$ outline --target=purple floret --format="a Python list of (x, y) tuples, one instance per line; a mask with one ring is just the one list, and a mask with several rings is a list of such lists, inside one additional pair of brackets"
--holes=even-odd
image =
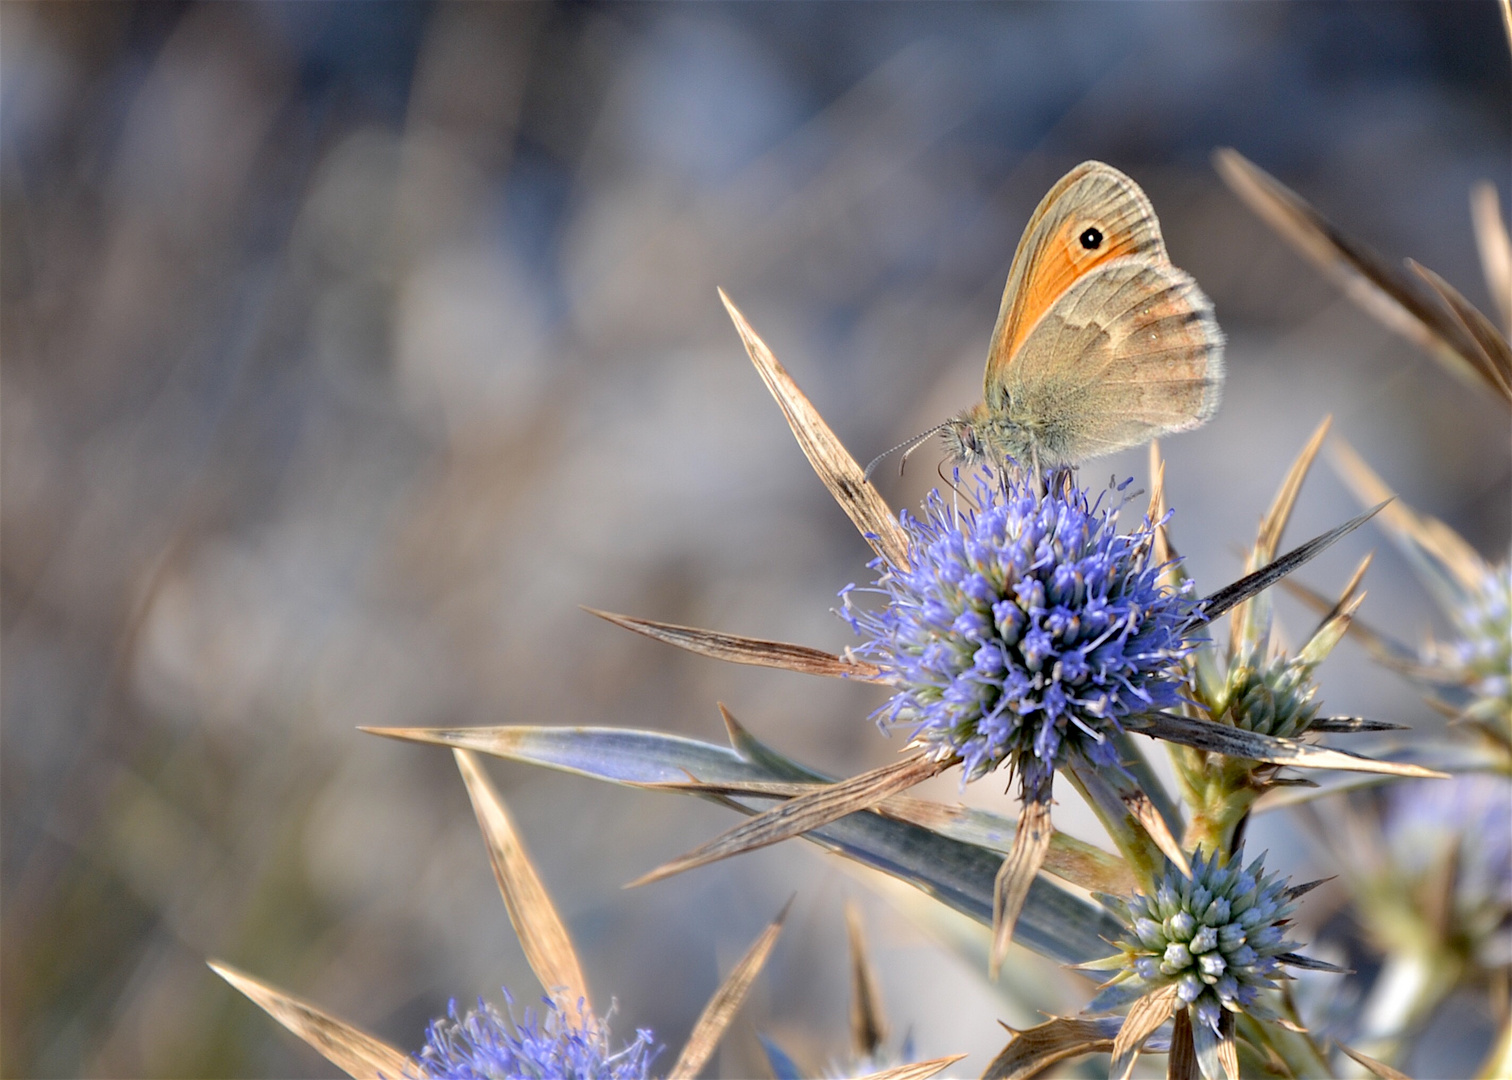
[(1080, 488), (1040, 495), (1031, 482), (977, 480), (973, 494), (980, 509), (957, 509), (935, 490), (927, 500), (923, 519), (901, 515), (910, 540), (907, 570), (878, 559), (876, 588), (888, 601), (879, 612), (851, 608), (847, 589), (845, 616), (867, 642), (859, 651), (892, 675), (900, 688), (877, 715), (881, 723), (911, 726), (911, 734), (942, 756), (960, 754), (969, 781), (1009, 761), (1037, 772), (1059, 767), (1072, 747), (1104, 764), (1116, 761), (1105, 741), (1129, 715), (1176, 706), (1181, 682), (1175, 663), (1190, 650), (1187, 598), (1162, 585), (1151, 555), (1154, 526), (1148, 519), (1130, 535), (1116, 532), (1116, 510), (1099, 509)]

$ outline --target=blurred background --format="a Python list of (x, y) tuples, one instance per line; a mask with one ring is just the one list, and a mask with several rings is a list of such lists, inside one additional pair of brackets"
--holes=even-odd
[[(204, 958), (221, 957), (411, 1049), (449, 998), (538, 993), (508, 923), (451, 756), (358, 733), (356, 725), (597, 724), (660, 728), (720, 741), (719, 699), (763, 738), (813, 765), (850, 774), (895, 752), (869, 721), (875, 690), (697, 659), (628, 635), (579, 611), (579, 604), (840, 650), (852, 639), (831, 608), (871, 554), (813, 476), (747, 360), (714, 290), (723, 285), (861, 461), (972, 403), (1013, 246), (1038, 198), (1069, 166), (1093, 156), (1132, 173), (1159, 211), (1172, 256), (1213, 298), (1229, 340), (1226, 402), (1207, 429), (1167, 441), (1174, 535), (1205, 592), (1228, 583), (1286, 466), (1323, 415), (1415, 506), (1443, 518), (1490, 558), (1506, 557), (1510, 513), (1507, 415), (1356, 309), (1233, 199), (1208, 165), (1214, 147), (1233, 145), (1382, 252), (1432, 266), (1488, 312), (1466, 200), (1478, 178), (1509, 188), (1509, 57), (1493, 3), (1352, 4), (0, 4), (0, 287), (3, 662), (1, 1068), (7, 1076), (331, 1076), (334, 1070), (211, 974)], [(721, 1054), (723, 1075), (758, 1075), (757, 1028), (816, 1066), (846, 1051), (843, 899), (863, 899), (891, 1017), (926, 1056), (969, 1050), (978, 1072), (1004, 1039), (995, 1021), (1033, 1022), (836, 861), (795, 842), (628, 893), (621, 884), (732, 823), (719, 807), (495, 763), (496, 776), (620, 1032), (651, 1025), (673, 1056), (723, 971), (794, 891), (790, 927)], [(1413, 642), (1435, 625), (1427, 596), (1369, 528), (1303, 572), (1318, 589), (1337, 590), (1363, 551), (1380, 547), (1362, 617)], [(1345, 644), (1323, 670), (1325, 709), (1441, 729), (1414, 692)], [(1299, 541), (1357, 512), (1342, 483), (1321, 466), (1306, 489), (1290, 536)], [(1075, 1008), (1085, 988), (1018, 949), (1017, 978), (1041, 983), (1039, 1007)], [(1318, 871), (1317, 855), (1279, 817), (1254, 832), (1289, 872)], [(880, 481), (895, 505), (914, 505), (936, 480), (933, 447)], [(1147, 475), (1143, 451), (1089, 464), (1083, 479)], [(1000, 789), (968, 796), (1007, 811)]]

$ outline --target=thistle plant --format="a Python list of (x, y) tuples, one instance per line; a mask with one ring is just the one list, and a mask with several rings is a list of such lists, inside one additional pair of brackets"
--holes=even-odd
[[(1386, 960), (1359, 1022), (1362, 1039), (1389, 1062), (1401, 1057), (1410, 1036), (1457, 987), (1499, 986), (1501, 1036), (1479, 1075), (1500, 1076), (1512, 1071), (1512, 1021), (1505, 988), (1512, 971), (1512, 863), (1512, 587), (1512, 565), (1506, 557), (1488, 561), (1450, 527), (1395, 500), (1377, 520), (1436, 602), (1453, 636), (1428, 639), (1416, 649), (1377, 629), (1355, 622), (1352, 634), (1378, 663), (1414, 683), (1430, 706), (1448, 718), (1470, 753), (1445, 757), (1466, 773), (1445, 784), (1402, 784), (1367, 807), (1352, 799), (1330, 809), (1335, 827), (1317, 829), (1347, 877), (1355, 913)], [(1481, 312), (1443, 278), (1409, 259), (1405, 272), (1342, 232), (1306, 201), (1233, 151), (1219, 151), (1217, 167), (1230, 186), (1293, 247), (1341, 284), (1350, 298), (1388, 327), (1419, 346), (1447, 370), (1505, 406), (1512, 403), (1512, 245), (1494, 186), (1483, 180), (1471, 189), (1471, 216), (1487, 287), (1500, 323)], [(1347, 443), (1334, 440), (1332, 461), (1348, 485), (1366, 504), (1394, 498), (1388, 486)], [(1328, 600), (1290, 581), (1289, 588), (1321, 613), (1333, 610)], [(1503, 2), (1503, 20), (1512, 44), (1512, 7)], [(1332, 842), (1341, 816), (1349, 842)]]
[[(995, 972), (1012, 941), (1072, 966), (1105, 966), (1108, 941), (1145, 951), (1151, 913), (1161, 913), (1160, 953), (1121, 952), (1113, 985), (1095, 1005), (1130, 1008), (1128, 1016), (1059, 1017), (1013, 1037), (987, 1075), (1025, 1077), (1067, 1056), (1113, 1049), (1124, 1072), (1141, 1052), (1170, 1052), (1174, 1076), (1233, 1077), (1239, 1060), (1266, 1061), (1295, 1076), (1327, 1076), (1333, 1067), (1276, 990), (1283, 965), (1338, 970), (1301, 956), (1284, 937), (1293, 902), (1303, 893), (1242, 863), (1242, 830), (1260, 795), (1299, 782), (1293, 770), (1347, 770), (1389, 776), (1437, 776), (1430, 769), (1318, 745), (1319, 735), (1389, 728), (1351, 717), (1320, 717), (1311, 675), (1346, 629), (1359, 602), (1359, 573), (1304, 647), (1289, 656), (1272, 639), (1266, 589), (1369, 518), (1373, 510), (1279, 556), (1280, 536), (1324, 431), (1310, 443), (1268, 513), (1243, 578), (1202, 597), (1172, 551), (1158, 456), (1149, 504), (1133, 532), (1118, 532), (1119, 493), (1093, 497), (1064, 470), (1040, 476), (1011, 471), (958, 479), (953, 497), (933, 494), (919, 517), (893, 512), (763, 341), (725, 299), (748, 352), (815, 470), (876, 553), (874, 586), (843, 591), (844, 615), (865, 640), (845, 654), (603, 612), (594, 613), (648, 637), (715, 658), (885, 686), (892, 694), (875, 718), (909, 734), (900, 762), (837, 781), (761, 742), (721, 706), (729, 748), (654, 732), (582, 728), (384, 729), (392, 737), (475, 750), (642, 787), (699, 795), (746, 814), (750, 820), (633, 882), (640, 885), (797, 835), (909, 883), (992, 929), (989, 967)], [(963, 785), (1004, 771), (1019, 782), (1018, 818), (900, 797), (922, 780), (960, 766)], [(1059, 833), (1051, 823), (1051, 783), (1058, 774), (1077, 789), (1108, 831), (1117, 856)], [(1133, 735), (1165, 741), (1177, 766), (1181, 801), (1165, 788)], [(1064, 889), (1063, 882), (1106, 898), (1098, 905)], [(1231, 623), (1225, 647), (1215, 641), (1224, 614)]]
[[(459, 749), (454, 754), (474, 807), (505, 904), (530, 965), (546, 989), (541, 1013), (529, 1008), (516, 1020), (508, 990), (504, 990), (508, 1015), (480, 999), (477, 1008), (460, 1015), (453, 1000), (446, 1016), (429, 1024), (425, 1046), (414, 1056), (273, 986), (225, 964), (212, 961), (210, 967), (330, 1061), (353, 1076), (414, 1080), (446, 1077), (461, 1080), (500, 1080), (537, 1077), (564, 1080), (646, 1080), (659, 1051), (651, 1031), (642, 1028), (631, 1041), (616, 1047), (607, 1022), (614, 1009), (596, 1014), (572, 942), (525, 850), (504, 803), (474, 754)], [(781, 916), (757, 938), (714, 995), (667, 1076), (689, 1079), (705, 1065), (774, 946), (782, 924)]]
[[(1482, 765), (1512, 775), (1512, 562), (1489, 562), (1448, 526), (1398, 501), (1389, 507), (1379, 523), (1415, 572), (1455, 634), (1449, 638), (1428, 638), (1417, 650), (1376, 629), (1362, 626), (1356, 635), (1377, 662), (1405, 677), (1419, 688), (1428, 702), (1478, 747)], [(1333, 461), (1346, 482), (1361, 498), (1391, 494), (1388, 486), (1346, 442), (1335, 440)]]

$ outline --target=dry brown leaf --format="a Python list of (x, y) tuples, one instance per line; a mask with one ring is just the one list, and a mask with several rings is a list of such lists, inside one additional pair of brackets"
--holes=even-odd
[(1083, 1054), (1107, 1052), (1112, 1049), (1119, 1022), (1116, 1018), (1089, 1019), (1070, 1017), (1057, 1017), (1031, 1028), (1014, 1032), (1009, 1042), (983, 1073), (982, 1080), (1031, 1080), (1056, 1063)]
[(713, 995), (696, 1023), (687, 1043), (668, 1076), (668, 1080), (693, 1080), (711, 1056), (775, 944), (788, 910), (786, 905), (783, 910), (755, 941)]
[(626, 887), (636, 887), (713, 862), (801, 835), (852, 813), (869, 809), (884, 799), (935, 775), (955, 763), (955, 758), (937, 762), (923, 755), (917, 755), (795, 798), (736, 826), (707, 843), (629, 883)]
[(1502, 318), (1502, 329), (1512, 338), (1512, 239), (1502, 216), (1497, 190), (1494, 184), (1484, 180), (1473, 185), (1470, 199), (1472, 220), (1484, 276), (1489, 290)]
[(990, 961), (990, 974), (994, 980), (1011, 943), (1015, 925), (1033, 881), (1045, 860), (1053, 833), (1051, 818), (1051, 775), (1045, 775), (1033, 783), (1025, 777), (1022, 790), (1022, 804), (1012, 846), (996, 876), (994, 894), (993, 940)]
[(1174, 1011), (1172, 1041), (1167, 1063), (1167, 1080), (1200, 1080), (1200, 1071), (1193, 1043), (1190, 1017), (1187, 1009), (1179, 1008)]
[(1305, 479), (1326, 437), (1332, 421), (1331, 415), (1324, 417), (1291, 466), (1261, 524), (1251, 566), (1256, 569), (1273, 559)]
[(1206, 720), (1161, 713), (1131, 718), (1127, 726), (1156, 737), (1228, 756), (1296, 767), (1354, 771), (1427, 778), (1448, 778), (1448, 774), (1412, 764), (1382, 761), (1281, 737), (1263, 735)]
[(1476, 347), (1477, 354), (1467, 357), (1479, 373), (1505, 401), (1512, 402), (1512, 347), (1494, 323), (1476, 308), (1456, 289), (1438, 274), (1409, 258), (1408, 267), (1426, 280)]
[(330, 1062), (357, 1080), (399, 1080), (413, 1065), (413, 1059), (407, 1054), (375, 1037), (324, 1012), (314, 1006), (228, 965), (215, 961), (207, 961), (213, 970), (289, 1030), (301, 1038)]
[(1483, 368), (1481, 350), (1464, 326), (1414, 279), (1364, 245), (1345, 236), (1305, 200), (1232, 149), (1222, 148), (1214, 154), (1214, 166), (1231, 189), (1284, 239), (1327, 274), (1356, 303), (1389, 328), (1419, 345), (1457, 375), (1487, 386), (1506, 401), (1506, 394)]
[(1407, 1075), (1352, 1048), (1342, 1043), (1335, 1043), (1339, 1050), (1366, 1069), (1381, 1080), (1411, 1080)]
[(888, 1026), (877, 980), (867, 946), (859, 907), (851, 900), (846, 900), (845, 915), (850, 956), (850, 979), (851, 983), (850, 1018), (853, 1051), (857, 1059), (870, 1059), (888, 1036)]
[[(1326, 607), (1318, 625), (1308, 637), (1309, 642), (1321, 634), (1348, 609), (1352, 613), (1348, 622), (1353, 623), (1352, 612), (1359, 606), (1356, 595), (1365, 575), (1373, 561), (1374, 553), (1369, 551), (1360, 562), (1338, 598), (1331, 607)], [(1283, 584), (1292, 585), (1291, 578)], [(1358, 599), (1364, 599), (1362, 593)]]
[(1134, 1002), (1114, 1042), (1109, 1080), (1126, 1080), (1131, 1074), (1139, 1053), (1146, 1040), (1170, 1018), (1177, 1006), (1179, 986), (1172, 984), (1146, 995)]
[(473, 751), (458, 749), (453, 751), (485, 840), (494, 874), (511, 920), (527, 960), (545, 990), (557, 1001), (564, 1016), (578, 1016), (580, 1001), (591, 1014), (587, 983), (569, 936), (518, 835), (505, 805)]
[(819, 676), (848, 678), (868, 682), (884, 682), (888, 679), (877, 665), (848, 659), (806, 646), (726, 634), (721, 632), (666, 623), (584, 607), (585, 611), (623, 628), (695, 653), (730, 662), (779, 668)]
[(865, 476), (866, 475), (767, 346), (721, 288), (719, 294), (738, 331), (754, 365), (781, 408), (803, 452), (828, 490), (874, 549), (899, 568), (908, 567), (908, 539), (891, 508)]
[(1131, 815), (1143, 828), (1163, 854), (1190, 879), (1192, 872), (1188, 859), (1179, 842), (1171, 832), (1164, 818), (1153, 804), (1146, 793), (1139, 789), (1120, 786), (1120, 798)]
[(965, 1053), (898, 1066), (862, 1076), (857, 1080), (926, 1080), (966, 1057)]
[[(1054, 832), (1042, 869), (1070, 883), (1089, 890), (1121, 895), (1133, 892), (1136, 884), (1127, 865), (1121, 858), (1067, 834)], [(758, 795), (788, 797), (809, 794), (827, 785), (814, 781), (744, 781), (710, 782), (690, 780), (634, 785), (657, 790), (733, 795)], [(959, 804), (949, 805), (903, 795), (894, 795), (870, 807), (871, 812), (932, 831), (952, 835), (952, 823), (966, 811)], [(957, 839), (983, 846), (979, 841), (957, 835)]]
[(1452, 529), (1439, 520), (1419, 514), (1400, 500), (1348, 442), (1336, 437), (1330, 446), (1330, 459), (1339, 473), (1361, 502), (1390, 503), (1380, 512), (1380, 525), (1389, 532), (1428, 551), (1450, 572), (1465, 590), (1478, 590), (1490, 569), (1481, 556)]
[(1225, 1010), (1220, 1016), (1219, 1023), (1218, 1059), (1227, 1080), (1239, 1080), (1239, 1074), (1234, 1014)]

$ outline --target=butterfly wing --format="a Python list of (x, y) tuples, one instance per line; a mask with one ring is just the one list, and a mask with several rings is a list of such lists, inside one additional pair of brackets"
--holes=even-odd
[[(1115, 259), (1137, 256), (1156, 262), (1168, 262), (1157, 219), (1150, 202), (1135, 182), (1118, 170), (1100, 162), (1087, 161), (1070, 171), (1044, 197), (1027, 225), (1012, 262), (986, 366), (985, 397), (989, 410), (995, 409), (1016, 354), (1052, 305), (1083, 275)], [(1090, 228), (1098, 234), (1098, 243), (1091, 248), (1081, 241)]]
[(1038, 446), (1044, 463), (1068, 463), (1148, 442), (1152, 438), (1200, 426), (1217, 410), (1223, 378), (1223, 338), (1209, 301), (1189, 275), (1165, 261), (1156, 262), (1140, 256), (1127, 256), (1104, 263), (1079, 277), (1042, 313), (1007, 365), (999, 383), (1006, 418)]

